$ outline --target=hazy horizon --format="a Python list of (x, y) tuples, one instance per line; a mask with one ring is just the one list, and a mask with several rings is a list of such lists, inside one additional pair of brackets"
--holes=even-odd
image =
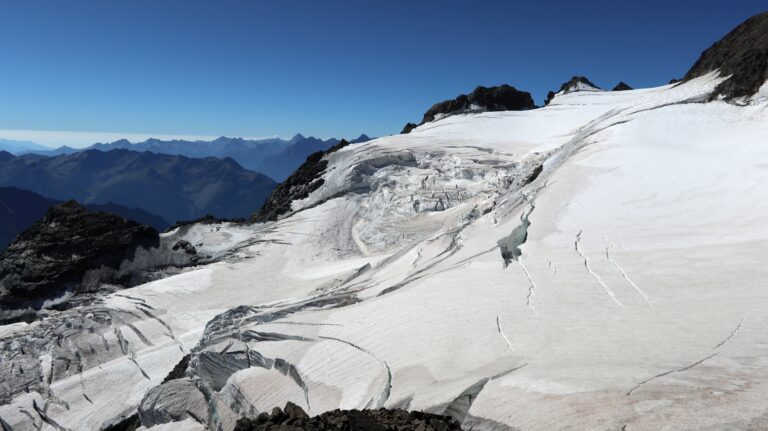
[[(289, 136), (237, 136), (215, 135), (191, 135), (179, 134), (145, 133), (98, 132), (70, 131), (23, 130), (0, 129), (0, 140), (24, 142), (29, 142), (53, 149), (65, 146), (77, 149), (82, 149), (97, 143), (111, 143), (125, 138), (132, 143), (142, 142), (149, 139), (197, 141), (210, 141), (225, 136), (231, 138), (240, 138), (248, 140), (281, 139), (288, 140), (297, 134), (309, 137), (314, 135), (297, 132)], [(340, 138), (356, 139), (360, 134), (353, 136), (313, 136), (320, 139)]]

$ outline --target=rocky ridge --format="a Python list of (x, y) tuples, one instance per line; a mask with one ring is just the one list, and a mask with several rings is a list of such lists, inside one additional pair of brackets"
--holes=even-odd
[(324, 157), (350, 144), (347, 140), (342, 141), (325, 151), (319, 151), (311, 154), (301, 166), (283, 182), (276, 187), (259, 211), (252, 216), (252, 222), (276, 221), (278, 217), (291, 211), (291, 203), (295, 200), (304, 199), (311, 193), (319, 188), (325, 181), (321, 178), (327, 167), (328, 163)]
[(147, 281), (149, 272), (164, 266), (173, 265), (185, 266), (202, 259), (192, 248), (169, 244), (165, 247), (157, 231), (151, 227), (127, 220), (110, 213), (91, 211), (73, 200), (49, 208), (42, 219), (23, 232), (0, 255), (0, 323), (31, 318), (43, 307), (66, 308), (75, 298), (96, 293), (104, 284), (128, 287)]
[(456, 114), (474, 112), (519, 110), (534, 109), (536, 106), (530, 94), (505, 84), (500, 86), (488, 87), (479, 86), (468, 95), (460, 95), (454, 99), (446, 100), (433, 105), (424, 115), (422, 120), (419, 124), (409, 123), (404, 127), (401, 133), (408, 133), (416, 127), (423, 124)]
[(712, 100), (720, 97), (730, 100), (753, 96), (768, 79), (768, 12), (764, 12), (748, 19), (702, 53), (700, 57), (683, 78), (684, 82), (717, 70), (721, 76), (730, 76), (730, 78), (721, 83), (710, 96)]

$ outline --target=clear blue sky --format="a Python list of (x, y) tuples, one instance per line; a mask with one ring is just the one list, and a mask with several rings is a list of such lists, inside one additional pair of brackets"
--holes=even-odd
[(694, 1), (474, 1), (292, 0), (270, 1), (128, 0), (10, 0), (2, 3), (0, 22), (0, 129), (87, 131), (163, 134), (249, 136), (291, 135), (297, 132), (319, 136), (385, 135), (398, 132), (406, 121), (416, 121), (431, 104), (472, 90), (476, 85), (508, 84), (532, 92), (537, 103), (573, 74), (584, 74), (600, 86), (611, 87), (622, 79), (635, 87), (658, 86), (684, 74), (700, 52), (746, 18), (768, 8), (765, 0)]

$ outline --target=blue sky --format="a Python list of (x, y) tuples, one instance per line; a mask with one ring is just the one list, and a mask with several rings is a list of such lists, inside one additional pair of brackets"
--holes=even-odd
[[(353, 137), (363, 132), (379, 136), (398, 132), (406, 121), (417, 121), (432, 103), (470, 91), (477, 85), (509, 84), (532, 93), (537, 103), (573, 74), (585, 75), (598, 85), (610, 88), (622, 79), (635, 87), (658, 86), (684, 74), (702, 50), (748, 17), (768, 8), (764, 0), (714, 1), (576, 2), (466, 1), (294, 0), (268, 1), (130, 0), (118, 1), (88, 0), (4, 1), (0, 15), (0, 129), (105, 132), (129, 136), (158, 135), (220, 136), (290, 136), (297, 132), (324, 137)], [(83, 140), (97, 139), (99, 132), (81, 136)]]

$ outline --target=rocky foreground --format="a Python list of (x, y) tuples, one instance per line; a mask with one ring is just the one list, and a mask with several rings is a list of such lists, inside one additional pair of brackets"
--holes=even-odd
[(410, 412), (400, 409), (389, 410), (385, 409), (369, 410), (333, 410), (311, 418), (298, 406), (289, 402), (283, 410), (277, 407), (270, 413), (263, 413), (254, 419), (242, 418), (237, 423), (233, 431), (384, 431), (436, 431), (461, 430), (458, 422), (449, 417), (419, 412)]

